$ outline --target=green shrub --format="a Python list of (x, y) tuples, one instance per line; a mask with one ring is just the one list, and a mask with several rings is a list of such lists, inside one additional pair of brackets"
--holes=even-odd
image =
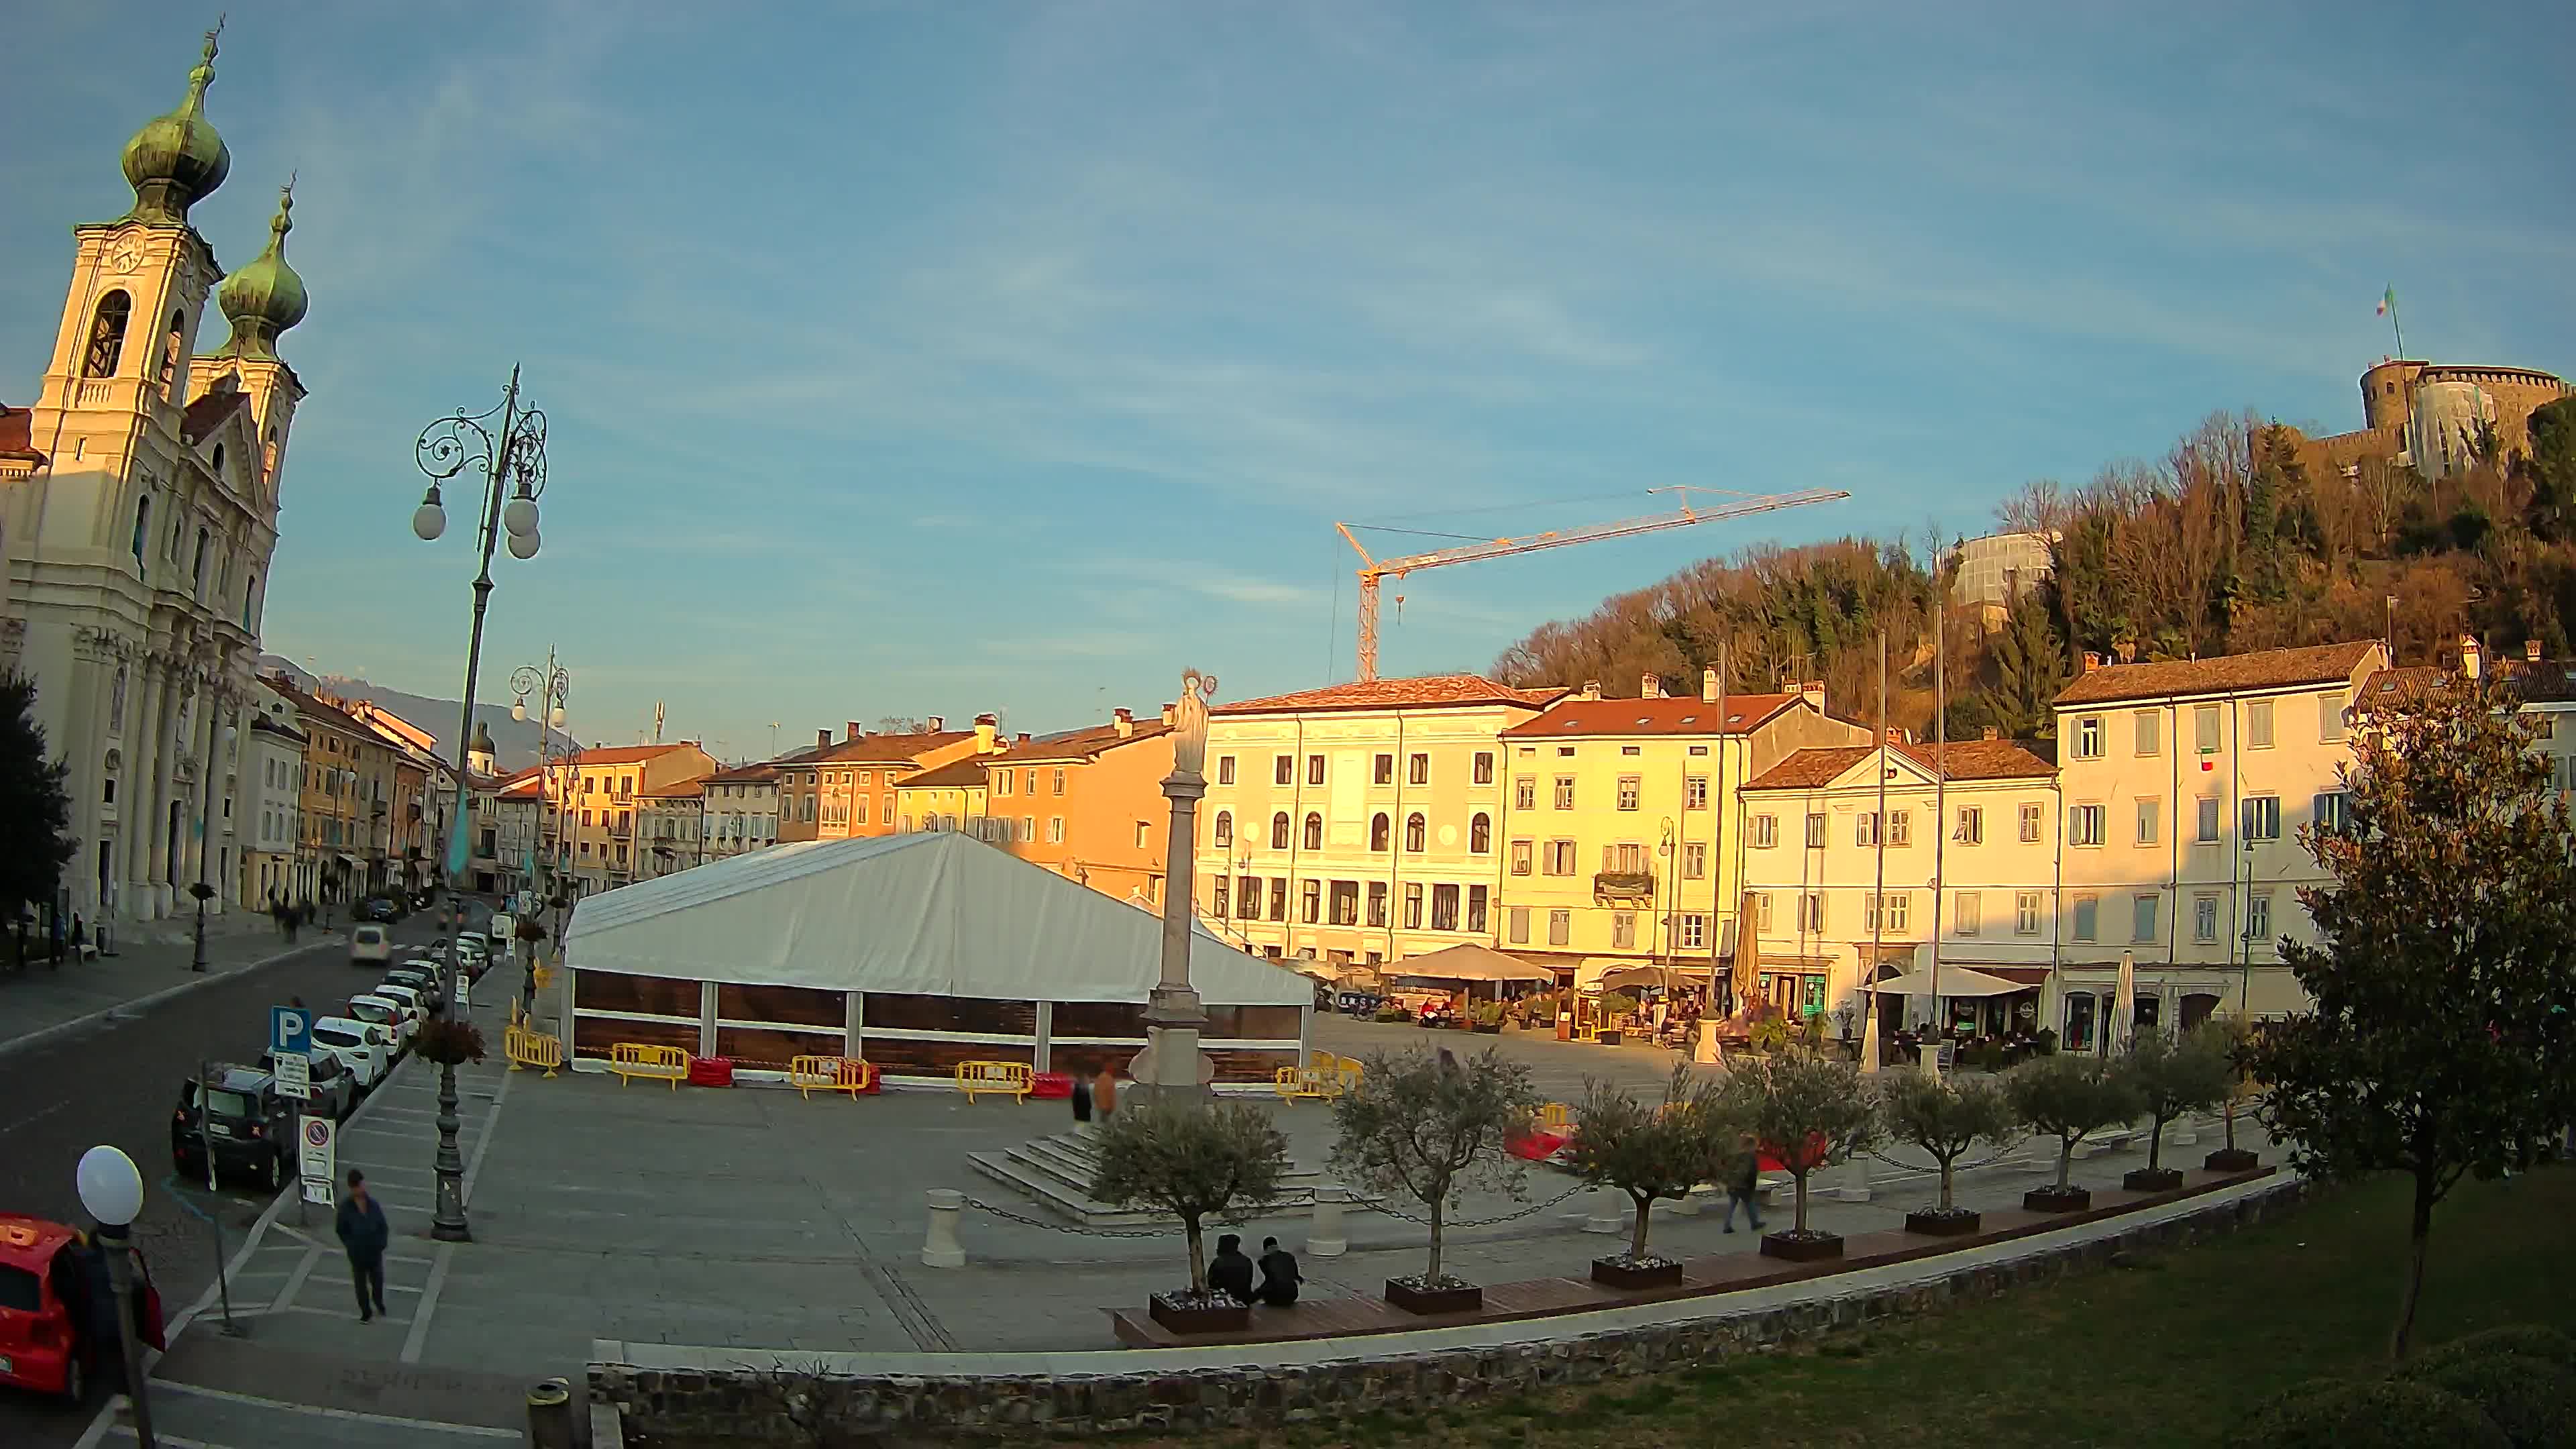
[(2511, 1354), (2493, 1352), (2438, 1355), (2400, 1369), (2400, 1378), (2454, 1394), (2474, 1404), (2506, 1434), (2518, 1449), (2568, 1449), (2576, 1444), (2576, 1374), (2557, 1364)]
[(2497, 1449), (2516, 1449), (2512, 1440), (2475, 1403), (2429, 1384), (2403, 1379), (2359, 1383), (2320, 1381), (2298, 1387), (2260, 1407), (2227, 1441), (2232, 1449)]
[(2424, 1351), (2410, 1365), (2418, 1370), (2455, 1357), (2478, 1358), (2497, 1356), (2517, 1356), (2537, 1360), (2576, 1372), (2576, 1338), (2555, 1328), (2538, 1324), (2516, 1324), (2496, 1327), (2459, 1337)]

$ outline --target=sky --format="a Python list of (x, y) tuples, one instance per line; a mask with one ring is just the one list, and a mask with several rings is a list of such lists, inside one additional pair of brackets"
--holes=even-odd
[[(1237, 700), (1351, 676), (1355, 585), (1336, 519), (1422, 530), (1363, 534), (1380, 553), (1664, 510), (1674, 488), (1850, 491), (1847, 502), (1414, 575), (1387, 588), (1383, 673), (1481, 669), (1526, 631), (1713, 554), (1853, 533), (1977, 534), (2024, 484), (2157, 454), (2213, 410), (2249, 409), (2329, 433), (2359, 426), (2358, 372), (2396, 347), (2374, 304), (2393, 285), (2414, 356), (2576, 370), (2574, 6), (2267, 4), (1216, 3), (1212, 0), (814, 5), (230, 3), (208, 114), (231, 146), (230, 179), (192, 215), (227, 269), (255, 256), (281, 181), (298, 177), (290, 252), (312, 307), (280, 348), (310, 389), (293, 437), (263, 633), (270, 651), (394, 687), (451, 698), (461, 685), (474, 561), (461, 507), (438, 545), (412, 539), (415, 435), (442, 412), (493, 405), (514, 363), (550, 424), (540, 557), (496, 560), (482, 696), (552, 647), (573, 672), (573, 733), (624, 744), (653, 726), (747, 759), (851, 720), (1000, 711), (1007, 731), (1065, 728), (1173, 698), (1187, 666)], [(71, 226), (123, 213), (122, 143), (179, 99), (213, 10), (115, 0), (16, 0), (11, 80), (0, 92), (9, 203), (0, 213), (0, 400), (33, 399), (67, 286)]]

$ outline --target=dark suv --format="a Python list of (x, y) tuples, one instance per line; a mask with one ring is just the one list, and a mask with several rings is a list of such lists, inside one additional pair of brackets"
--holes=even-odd
[(408, 914), (408, 909), (400, 897), (382, 894), (366, 898), (359, 905), (354, 914), (358, 920), (390, 923), (401, 919)]
[(278, 1093), (274, 1077), (266, 1071), (238, 1065), (216, 1065), (206, 1092), (211, 1112), (201, 1121), (198, 1079), (184, 1080), (170, 1128), (173, 1162), (180, 1177), (203, 1182), (209, 1177), (206, 1151), (211, 1145), (215, 1175), (246, 1174), (265, 1190), (276, 1191), (292, 1174), (287, 1169), (294, 1156), (292, 1105)]

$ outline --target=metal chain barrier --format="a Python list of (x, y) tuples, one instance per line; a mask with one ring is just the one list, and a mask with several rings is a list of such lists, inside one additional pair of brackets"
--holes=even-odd
[[(1916, 1164), (1900, 1161), (1872, 1149), (1864, 1154), (1890, 1167), (1909, 1172), (1937, 1174), (1940, 1169), (1937, 1163), (1927, 1164)], [(2010, 1158), (2026, 1143), (2017, 1143), (1988, 1157), (1969, 1162), (1956, 1163), (1952, 1171), (1978, 1170)]]
[[(1443, 1221), (1443, 1230), (1486, 1226), (1516, 1220), (1559, 1205), (1590, 1189), (1589, 1185), (1578, 1184), (1557, 1197), (1493, 1218), (1464, 1221)], [(1403, 1211), (1381, 1202), (1373, 1205), (1374, 1209), (1400, 1219), (1427, 1227), (1431, 1219)]]
[(1067, 1234), (1118, 1239), (1143, 1239), (1158, 1238), (1179, 1230), (1177, 1223), (1170, 1227), (1150, 1229), (1109, 1229), (1049, 1222), (995, 1206), (961, 1193), (963, 1205), (1002, 1219), (1030, 1227)]

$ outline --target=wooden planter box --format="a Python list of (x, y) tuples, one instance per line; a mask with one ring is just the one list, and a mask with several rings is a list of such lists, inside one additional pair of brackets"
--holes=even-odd
[(1597, 1039), (1599, 1044), (1607, 1046), (1616, 1046), (1623, 1043), (1624, 1035), (1621, 1030), (1606, 1030), (1598, 1033)]
[(1794, 1262), (1808, 1262), (1841, 1259), (1844, 1251), (1843, 1240), (1838, 1234), (1815, 1238), (1796, 1238), (1780, 1232), (1763, 1235), (1759, 1251), (1764, 1255)]
[(2076, 1212), (2089, 1209), (2091, 1202), (2089, 1189), (2071, 1187), (2061, 1190), (2051, 1185), (2026, 1191), (2022, 1205), (2026, 1211), (2050, 1213)]
[(1249, 1327), (1249, 1305), (1237, 1304), (1197, 1307), (1174, 1304), (1165, 1294), (1156, 1293), (1149, 1299), (1149, 1314), (1155, 1322), (1177, 1334), (1206, 1334), (1244, 1331)]
[(2121, 1184), (2125, 1190), (2145, 1193), (2169, 1191), (2181, 1187), (2184, 1174), (2177, 1168), (2139, 1168), (2125, 1173)]
[(1485, 1024), (1479, 1023), (1472, 1025), (1471, 1030), (1477, 1034), (1500, 1034), (1503, 1028), (1501, 1023)]
[(1915, 1234), (1937, 1236), (1961, 1236), (1975, 1234), (1981, 1229), (1981, 1215), (1972, 1211), (1948, 1215), (1941, 1214), (1936, 1210), (1920, 1210), (1907, 1213), (1904, 1231)]
[(1482, 1307), (1482, 1288), (1474, 1285), (1433, 1289), (1416, 1288), (1399, 1279), (1389, 1279), (1384, 1282), (1384, 1298), (1390, 1305), (1408, 1312), (1425, 1315), (1473, 1312)]
[(2240, 1148), (2222, 1148), (2208, 1154), (2204, 1161), (2205, 1170), (2230, 1173), (2249, 1171), (2260, 1165), (2259, 1154)]
[(1590, 1274), (1592, 1281), (1614, 1288), (1626, 1290), (1679, 1286), (1683, 1280), (1683, 1265), (1678, 1261), (1669, 1261), (1649, 1266), (1632, 1267), (1612, 1257), (1597, 1257), (1591, 1261)]

